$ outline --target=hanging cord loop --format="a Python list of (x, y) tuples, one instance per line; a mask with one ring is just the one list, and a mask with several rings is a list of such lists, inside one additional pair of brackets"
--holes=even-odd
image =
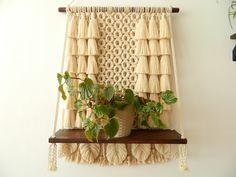
[[(51, 171), (55, 171), (57, 168), (57, 146), (54, 142), (52, 145), (51, 143), (49, 147), (48, 164), (48, 169)], [(58, 90), (57, 95), (57, 100), (55, 114), (53, 128), (52, 137), (55, 137), (56, 130), (57, 128), (58, 116), (59, 112), (60, 98), (60, 93)], [(69, 13), (67, 13), (66, 28), (65, 36), (64, 40), (64, 44), (62, 57), (61, 66), (60, 72), (62, 73), (64, 68), (65, 58), (65, 52), (66, 48), (67, 36), (69, 20)]]
[[(176, 95), (178, 99), (178, 101), (176, 105), (176, 107), (179, 111), (180, 112), (179, 117), (179, 124), (181, 136), (181, 138), (185, 138), (183, 126), (183, 115), (182, 115), (180, 98), (179, 85), (177, 74), (177, 68), (175, 52), (174, 48), (173, 35), (172, 25), (170, 13), (170, 10), (166, 10), (169, 22), (171, 35), (171, 44), (173, 63), (174, 76), (175, 86)], [(179, 167), (181, 171), (186, 171), (188, 170), (187, 163), (187, 149), (185, 144), (181, 144), (183, 145), (179, 145)]]

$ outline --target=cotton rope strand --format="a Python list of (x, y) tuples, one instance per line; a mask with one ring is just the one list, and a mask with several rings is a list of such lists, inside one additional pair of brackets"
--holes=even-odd
[[(57, 147), (55, 143), (54, 144), (50, 144), (49, 148), (48, 165), (48, 170), (52, 171), (56, 171), (57, 167)], [(67, 15), (66, 25), (66, 29), (64, 41), (63, 51), (62, 56), (61, 67), (60, 72), (62, 73), (64, 68), (65, 58), (65, 53), (67, 37), (68, 28), (69, 18), (69, 12)], [(53, 133), (52, 137), (56, 137), (55, 136), (57, 125), (58, 117), (60, 101), (60, 93), (58, 90), (57, 95), (57, 100), (55, 113), (53, 129)]]
[[(168, 12), (168, 17), (169, 21), (171, 36), (171, 46), (173, 62), (174, 77), (176, 90), (176, 95), (178, 99), (178, 101), (176, 105), (179, 110), (181, 110), (180, 103), (180, 97), (179, 86), (177, 74), (177, 68), (175, 52), (174, 48), (173, 35), (172, 25), (171, 18), (170, 14)], [(188, 170), (187, 163), (187, 152), (186, 145), (179, 145), (180, 165), (180, 170), (182, 171), (186, 171)], [(180, 128), (181, 138), (182, 138), (186, 137), (184, 135), (183, 124), (182, 111), (180, 111), (181, 114), (179, 116), (179, 124)]]

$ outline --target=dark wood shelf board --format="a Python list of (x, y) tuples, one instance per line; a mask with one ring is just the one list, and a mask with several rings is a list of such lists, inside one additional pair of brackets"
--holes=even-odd
[[(172, 13), (179, 13), (180, 9), (175, 7), (172, 7)], [(66, 7), (59, 7), (58, 10), (58, 12), (66, 12)]]
[(235, 33), (231, 35), (230, 38), (231, 39), (236, 39), (236, 33)]
[[(156, 129), (134, 129), (131, 134), (130, 136), (118, 138), (115, 138), (107, 140), (105, 137), (103, 132), (101, 132), (98, 139), (98, 143), (115, 143), (136, 144), (187, 144), (187, 139), (182, 139), (180, 134), (177, 131), (168, 129), (164, 130)], [(80, 129), (71, 129), (69, 130), (60, 130), (56, 132), (55, 137), (50, 137), (49, 140), (50, 143), (97, 143), (96, 141), (92, 142), (88, 141), (85, 136), (84, 134), (84, 130)]]

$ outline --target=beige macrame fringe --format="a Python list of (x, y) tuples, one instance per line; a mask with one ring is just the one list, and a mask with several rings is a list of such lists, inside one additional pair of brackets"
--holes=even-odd
[(78, 39), (77, 46), (78, 44), (78, 49), (77, 54), (79, 55), (83, 55), (81, 56), (86, 55), (87, 55), (88, 51), (87, 50), (87, 43), (85, 39)]
[(170, 33), (168, 21), (167, 22), (166, 15), (164, 14), (162, 14), (160, 21), (160, 39), (166, 38), (170, 38)]
[(170, 75), (171, 73), (171, 67), (170, 60), (170, 56), (166, 55), (162, 55), (164, 56), (161, 56), (160, 65), (160, 73), (166, 75)]
[(68, 37), (73, 38), (77, 38), (78, 28), (77, 27), (78, 23), (78, 19), (76, 15), (75, 14), (71, 14), (71, 18), (69, 24), (68, 33)]
[[(157, 18), (151, 15), (151, 19), (148, 24), (143, 13), (140, 20), (137, 19), (130, 22), (138, 22), (135, 27), (136, 29), (134, 36), (125, 36), (128, 40), (133, 38), (137, 40), (136, 46), (136, 50), (132, 49), (134, 54), (137, 55), (138, 61), (136, 65), (135, 72), (137, 75), (135, 90), (139, 96), (146, 98), (149, 96), (150, 99), (157, 101), (159, 99), (158, 92), (170, 89), (170, 78), (171, 70), (170, 66), (171, 52), (169, 22), (165, 16), (161, 17), (162, 22)], [(173, 145), (165, 145), (161, 146), (155, 145), (128, 145), (121, 144), (117, 145), (111, 144), (63, 144), (59, 150), (60, 154), (59, 155), (68, 161), (78, 163), (97, 163), (101, 165), (124, 165), (149, 164), (168, 161), (176, 158), (176, 150), (172, 150)], [(111, 58), (112, 52), (107, 52), (108, 49), (118, 53), (120, 52), (114, 48), (122, 47), (131, 48), (128, 46), (119, 45), (119, 40), (116, 40), (115, 47), (112, 45), (105, 50), (100, 50), (107, 46), (103, 44), (104, 40), (99, 40), (100, 34), (103, 35), (104, 29), (100, 22), (97, 21), (97, 14), (91, 13), (79, 13), (79, 14), (77, 34), (77, 40), (74, 36), (76, 35), (76, 28), (72, 36), (68, 34), (67, 53), (68, 56), (72, 62), (68, 63), (68, 69), (70, 73), (74, 74), (77, 72), (76, 76), (83, 79), (87, 76), (97, 83), (97, 77), (101, 77), (98, 72), (98, 68), (96, 58), (102, 53), (107, 56), (106, 60)], [(65, 110), (66, 114), (72, 114), (72, 118), (65, 119), (66, 125), (65, 127), (78, 128), (83, 128), (82, 120), (77, 113), (73, 114), (72, 105), (66, 107), (70, 110)], [(169, 111), (164, 111), (165, 116), (161, 116), (161, 120), (167, 125), (169, 125)], [(111, 39), (113, 38), (113, 36), (109, 36), (105, 41)], [(128, 55), (121, 53), (120, 56), (124, 57)], [(123, 61), (116, 60), (123, 66)], [(83, 112), (82, 117), (86, 117), (86, 112)], [(77, 68), (75, 67), (76, 63), (75, 56), (77, 59)], [(76, 83), (81, 83), (81, 81), (77, 79)], [(116, 34), (119, 35), (119, 33), (114, 33), (114, 38)], [(101, 12), (99, 15), (103, 15)], [(100, 61), (98, 57), (99, 65)], [(167, 109), (165, 104), (165, 110)], [(71, 117), (67, 115), (66, 117)]]
[(149, 62), (149, 66), (150, 70), (149, 74), (158, 75), (160, 74), (160, 71), (159, 60), (157, 56), (150, 56)]
[(153, 15), (152, 15), (150, 20), (149, 23), (149, 39), (157, 39), (155, 40), (159, 39), (159, 31), (156, 20), (155, 19)]
[(149, 80), (149, 92), (152, 93), (160, 93), (160, 89), (159, 80), (157, 75), (150, 75)]
[(160, 43), (160, 51), (161, 55), (171, 55), (171, 51), (169, 39), (161, 39), (159, 43)]
[(150, 39), (149, 42), (150, 55), (159, 56), (161, 53), (158, 41), (154, 39)]
[(57, 146), (54, 142), (53, 144), (50, 144), (49, 147), (48, 163), (48, 170), (52, 171), (56, 171), (57, 169)]
[(91, 13), (91, 18), (89, 22), (88, 33), (88, 38), (98, 39), (100, 38), (100, 34), (97, 20), (95, 18), (95, 13)]
[(135, 91), (138, 92), (145, 92), (145, 93), (149, 92), (149, 88), (148, 79), (146, 74), (138, 74), (138, 78), (135, 86)]
[(141, 18), (139, 21), (136, 26), (135, 39), (139, 40), (148, 39), (149, 35), (148, 32), (147, 23), (146, 25), (145, 15), (143, 14), (142, 13)]
[(78, 33), (77, 38), (82, 39), (86, 39), (88, 36), (88, 27), (87, 20), (85, 14), (86, 13), (81, 13), (80, 17), (81, 16), (80, 20), (79, 18), (78, 29)]
[(78, 65), (77, 68), (77, 73), (86, 73), (87, 65), (85, 56), (79, 56), (77, 60)]
[(67, 71), (71, 73), (74, 73), (74, 75), (77, 71), (77, 63), (76, 56), (68, 56), (68, 60)]
[(135, 55), (140, 56), (148, 56), (150, 53), (147, 41), (146, 39), (142, 39), (137, 41), (137, 46), (135, 51)]
[(149, 73), (149, 69), (147, 57), (145, 56), (140, 56), (139, 59), (138, 63), (135, 70), (135, 73), (142, 74), (148, 74)]
[(66, 49), (67, 47), (67, 54), (70, 55), (77, 55), (77, 40), (73, 38), (68, 38), (67, 45)]
[(124, 144), (64, 144), (60, 147), (63, 148), (63, 153), (59, 156), (70, 162), (79, 163), (89, 163), (87, 164), (96, 163), (102, 165), (102, 166), (107, 165), (127, 165), (150, 164), (163, 162), (166, 162), (177, 158), (177, 149), (172, 145), (161, 145), (139, 144), (126, 145)]

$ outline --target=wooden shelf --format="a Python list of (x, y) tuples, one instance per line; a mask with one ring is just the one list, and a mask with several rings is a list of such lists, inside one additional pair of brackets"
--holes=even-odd
[(236, 39), (236, 33), (235, 33), (231, 35), (230, 38), (231, 39)]
[[(187, 144), (187, 139), (182, 139), (180, 134), (177, 131), (173, 130), (165, 129), (167, 130), (153, 129), (134, 129), (131, 134), (130, 136), (118, 138), (115, 138), (107, 140), (105, 137), (103, 132), (101, 132), (98, 139), (98, 143), (116, 143), (135, 144)], [(49, 140), (50, 143), (97, 143), (96, 141), (92, 142), (88, 141), (86, 138), (84, 134), (84, 130), (80, 129), (71, 129), (69, 130), (61, 130), (57, 131), (55, 137), (50, 137)]]

